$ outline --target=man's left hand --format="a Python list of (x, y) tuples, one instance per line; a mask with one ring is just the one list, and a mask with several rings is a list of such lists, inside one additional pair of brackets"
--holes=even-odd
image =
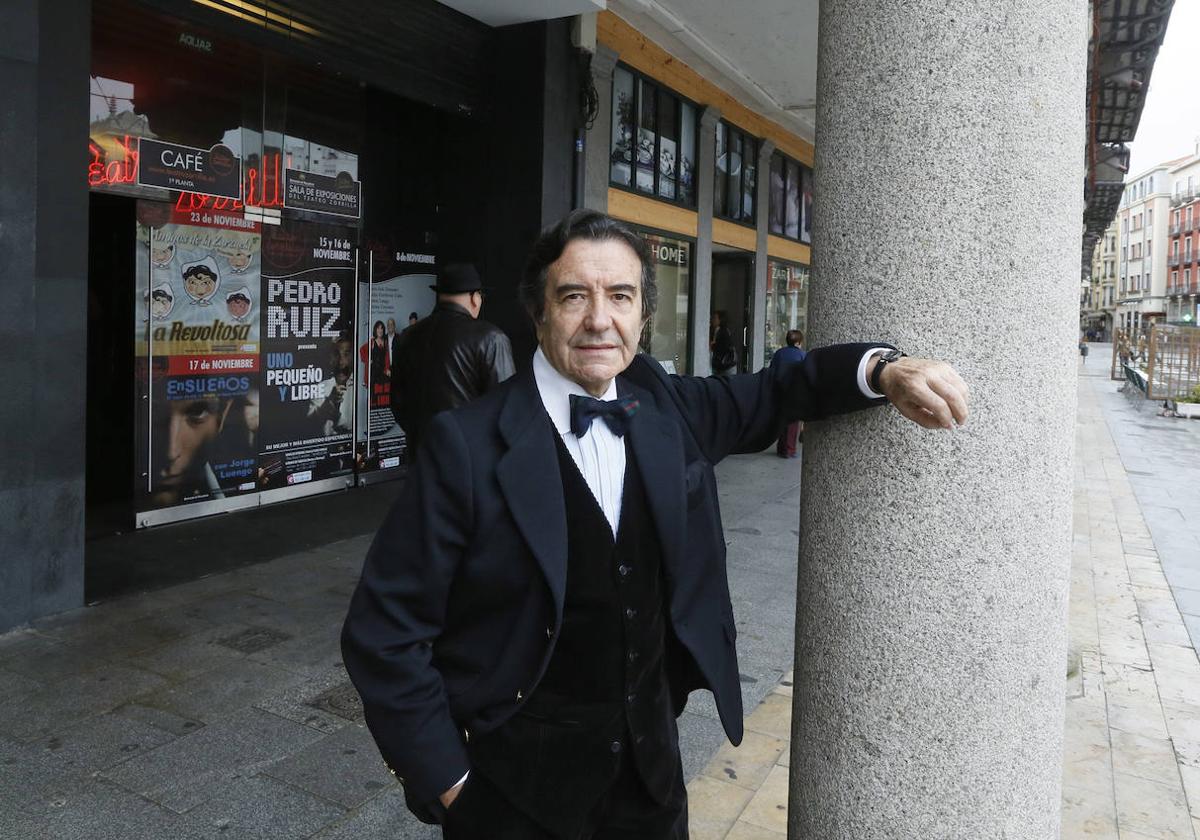
[[(944, 362), (922, 358), (904, 357), (886, 365), (880, 377), (880, 386), (884, 394), (901, 414), (926, 428), (941, 428), (952, 429), (965, 423), (968, 415), (968, 387), (953, 367)], [(867, 369), (868, 379), (877, 360), (873, 358)]]

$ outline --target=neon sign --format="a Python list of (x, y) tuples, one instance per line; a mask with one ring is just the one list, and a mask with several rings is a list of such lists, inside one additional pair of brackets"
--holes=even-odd
[(89, 187), (125, 184), (136, 184), (138, 161), (136, 141), (127, 134), (120, 139), (113, 137), (108, 138), (113, 145), (113, 151), (123, 152), (123, 158), (109, 161), (109, 151), (94, 140), (89, 139), (89, 151), (92, 157), (87, 169)]
[[(247, 164), (244, 168), (242, 187), (243, 200), (200, 195), (189, 192), (180, 192), (175, 206), (177, 210), (188, 212), (206, 209), (234, 211), (242, 210), (245, 206), (270, 208), (283, 207), (283, 179), (284, 161), (282, 152), (265, 153), (257, 164)], [(91, 188), (118, 185), (137, 186), (138, 160), (138, 138), (127, 134), (121, 137), (107, 135), (102, 137), (89, 139), (89, 151), (91, 158), (87, 168), (88, 183)]]

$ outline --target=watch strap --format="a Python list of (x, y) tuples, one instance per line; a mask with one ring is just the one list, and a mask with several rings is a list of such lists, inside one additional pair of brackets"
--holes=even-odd
[(882, 371), (886, 365), (899, 359), (907, 356), (907, 354), (897, 349), (893, 349), (884, 353), (879, 357), (871, 375), (870, 384), (871, 389), (876, 393), (883, 394), (880, 382)]

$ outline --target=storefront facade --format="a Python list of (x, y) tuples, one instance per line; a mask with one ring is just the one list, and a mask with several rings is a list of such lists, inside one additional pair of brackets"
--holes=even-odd
[(691, 244), (690, 287), (673, 289), (687, 315), (686, 354), (678, 354), (679, 342), (664, 350), (657, 332), (643, 337), (643, 350), (684, 373), (709, 374), (713, 316), (717, 313), (734, 340), (740, 371), (755, 371), (767, 363), (788, 330), (807, 327), (807, 281), (811, 252), (813, 146), (807, 140), (759, 114), (686, 65), (613, 12), (602, 12), (597, 19), (597, 50), (590, 67), (600, 106), (587, 136), (585, 205), (610, 213), (655, 236), (671, 235)]
[[(574, 203), (579, 70), (569, 17), (494, 26), (436, 2), (396, 10), (360, 0), (334, 5), (298, 0), (285, 6), (179, 0), (95, 0), (65, 5), (26, 0), (0, 46), (4, 58), (22, 71), (3, 136), (7, 150), (38, 148), (26, 177), (6, 178), (0, 210), (5, 233), (5, 283), (29, 316), (4, 337), (24, 349), (30, 397), (21, 416), (4, 415), (1, 433), (30, 444), (4, 460), (13, 480), (0, 506), (9, 523), (0, 534), (8, 558), (0, 575), (0, 630), (85, 602), (84, 567), (89, 539), (397, 477), (405, 461), (404, 437), (388, 409), (392, 342), (414, 320), (427, 316), (435, 301), (429, 286), (439, 265), (459, 259), (476, 263), (491, 290), (483, 315), (509, 333), (518, 356), (529, 357), (534, 339), (515, 292), (528, 243), (544, 224), (563, 215)], [(562, 0), (563, 16), (596, 7), (588, 0)], [(675, 250), (675, 272), (686, 279), (688, 255)], [(66, 361), (85, 357), (80, 373)]]

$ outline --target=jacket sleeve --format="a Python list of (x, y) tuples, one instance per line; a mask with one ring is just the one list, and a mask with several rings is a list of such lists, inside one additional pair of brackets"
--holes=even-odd
[(348, 673), (362, 698), (366, 721), (384, 760), (416, 801), (433, 804), (470, 769), (461, 733), (451, 715), (443, 679), (432, 658), (433, 643), (441, 634), (449, 590), (472, 527), (469, 450), (462, 433), (449, 414), (440, 414), (432, 421), (415, 466), (369, 549), (362, 576), (353, 596), (342, 634), (342, 654)]
[(813, 421), (886, 403), (886, 399), (870, 399), (863, 394), (857, 384), (858, 365), (864, 354), (873, 347), (891, 347), (883, 342), (832, 345), (811, 350), (802, 362), (768, 367), (754, 374), (706, 377), (670, 376), (674, 397), (706, 458), (714, 464), (730, 454), (760, 451), (777, 438), (784, 424), (798, 420)]
[(488, 339), (484, 347), (486, 386), (482, 392), (490, 390), (500, 383), (514, 375), (515, 371), (510, 340), (507, 335), (502, 332), (496, 331)]

